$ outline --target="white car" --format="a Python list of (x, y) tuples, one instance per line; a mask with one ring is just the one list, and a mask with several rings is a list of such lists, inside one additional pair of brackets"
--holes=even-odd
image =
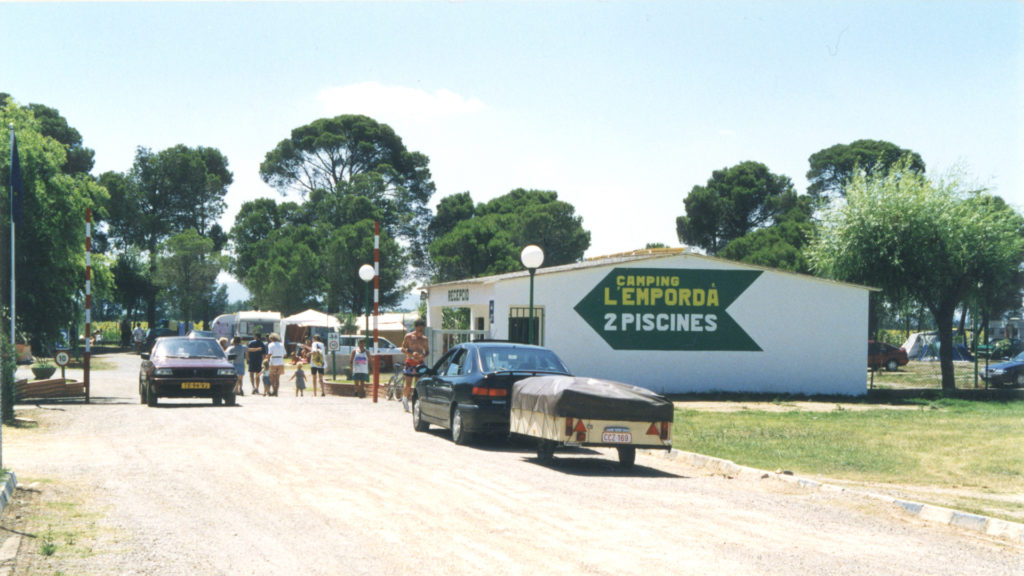
[[(405, 354), (386, 338), (378, 337), (378, 354), (381, 358), (380, 369), (384, 371), (390, 371), (395, 366), (403, 366), (405, 359)], [(357, 341), (366, 338), (360, 335), (338, 335), (339, 347), (336, 352), (335, 367), (339, 370), (348, 370), (351, 352), (355, 347)], [(331, 351), (328, 346), (327, 353), (327, 362), (328, 370), (331, 370)], [(373, 349), (373, 340), (371, 336), (368, 349), (371, 353)]]

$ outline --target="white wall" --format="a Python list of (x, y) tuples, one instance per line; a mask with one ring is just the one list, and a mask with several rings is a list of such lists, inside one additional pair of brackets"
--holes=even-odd
[[(866, 356), (868, 289), (765, 269), (728, 309), (729, 314), (763, 350), (759, 351), (689, 351), (615, 350), (573, 309), (613, 268), (648, 268), (738, 270), (764, 270), (697, 255), (677, 256), (550, 272), (541, 269), (535, 278), (534, 305), (545, 308), (545, 345), (559, 353), (575, 374), (621, 381), (665, 393), (721, 391), (775, 393), (861, 395), (866, 393)], [(477, 284), (480, 299), (473, 298), (472, 306), (484, 306), (492, 296), (496, 302), (492, 334), (499, 339), (507, 336), (509, 307), (529, 305), (529, 276), (504, 278), (486, 288)], [(435, 293), (431, 290), (430, 307), (435, 306)]]

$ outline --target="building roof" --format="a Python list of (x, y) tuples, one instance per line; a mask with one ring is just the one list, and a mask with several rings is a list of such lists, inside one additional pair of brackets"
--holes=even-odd
[[(589, 258), (580, 262), (537, 269), (536, 275), (551, 274), (640, 261), (652, 261), (681, 256), (691, 257), (724, 263), (734, 266), (795, 276), (805, 279), (841, 286), (857, 288), (872, 291), (879, 291), (879, 289), (866, 286), (768, 267), (762, 266), (700, 254), (684, 248), (664, 248), (639, 250)], [(529, 271), (524, 270), (489, 276), (446, 282), (423, 286), (425, 290), (449, 286), (473, 284), (484, 285), (493, 284), (506, 280), (529, 276)]]

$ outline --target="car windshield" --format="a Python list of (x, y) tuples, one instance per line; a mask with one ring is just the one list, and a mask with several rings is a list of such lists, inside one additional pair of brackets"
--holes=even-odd
[(174, 358), (224, 358), (224, 353), (220, 346), (214, 339), (171, 338), (158, 341), (152, 355), (157, 357)]
[(1012, 359), (1015, 361), (1020, 362), (1024, 362), (1024, 351), (1023, 351), (1017, 355)]
[(568, 373), (567, 368), (555, 354), (549, 350), (543, 349), (519, 348), (481, 348), (480, 357), (483, 370), (486, 373), (501, 371), (541, 371), (563, 373)]

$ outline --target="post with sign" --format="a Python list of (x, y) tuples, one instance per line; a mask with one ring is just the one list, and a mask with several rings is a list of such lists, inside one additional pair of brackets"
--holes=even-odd
[(66, 381), (66, 365), (70, 362), (70, 357), (67, 351), (61, 350), (55, 354), (54, 359), (55, 363), (60, 367), (61, 371), (61, 379)]
[(337, 380), (336, 363), (336, 353), (340, 346), (339, 335), (335, 332), (328, 332), (328, 348), (331, 353), (332, 375), (332, 380)]

